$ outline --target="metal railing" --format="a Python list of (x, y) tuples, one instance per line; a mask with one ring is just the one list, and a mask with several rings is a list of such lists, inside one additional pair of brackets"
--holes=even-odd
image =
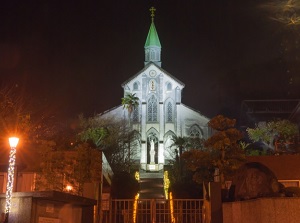
[(203, 199), (175, 199), (171, 200), (149, 199), (139, 199), (137, 200), (112, 200), (111, 203), (109, 213), (106, 213), (107, 218), (103, 219), (105, 223), (170, 223), (202, 223), (202, 213)]

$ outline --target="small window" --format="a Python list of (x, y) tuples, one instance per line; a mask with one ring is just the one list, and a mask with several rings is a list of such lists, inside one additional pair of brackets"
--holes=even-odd
[(133, 85), (133, 90), (137, 91), (138, 89), (139, 91), (139, 83), (137, 82), (136, 81)]
[(167, 91), (171, 91), (172, 89), (172, 85), (169, 81), (169, 83), (167, 83)]

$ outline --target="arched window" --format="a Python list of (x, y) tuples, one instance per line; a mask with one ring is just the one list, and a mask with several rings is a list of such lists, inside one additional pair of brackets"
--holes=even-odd
[(139, 90), (139, 82), (135, 82), (133, 85), (133, 90), (136, 90), (134, 91)]
[(169, 82), (168, 81), (166, 88), (167, 86), (167, 91), (171, 91), (172, 89), (172, 84)]
[(151, 122), (155, 122), (157, 121), (158, 111), (157, 100), (155, 96), (153, 95), (149, 98), (148, 103), (148, 121)]
[(189, 132), (189, 136), (192, 138), (201, 138), (202, 135), (201, 132), (200, 128), (196, 125), (194, 125), (190, 128)]
[(139, 120), (139, 107), (138, 106), (134, 108), (132, 116), (132, 121), (134, 122), (138, 122)]
[(172, 122), (173, 120), (173, 112), (172, 103), (170, 102), (168, 102), (167, 107), (167, 122)]

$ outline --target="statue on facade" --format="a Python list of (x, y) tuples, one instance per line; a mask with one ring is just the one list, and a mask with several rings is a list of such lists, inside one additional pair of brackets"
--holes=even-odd
[(150, 162), (151, 164), (155, 163), (154, 156), (155, 158), (155, 154), (154, 143), (153, 138), (150, 142)]

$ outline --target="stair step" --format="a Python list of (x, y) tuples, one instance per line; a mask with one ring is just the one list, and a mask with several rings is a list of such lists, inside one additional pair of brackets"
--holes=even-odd
[(140, 182), (139, 180), (140, 188), (140, 199), (163, 199), (165, 198), (164, 193), (164, 184), (163, 173), (161, 172), (140, 172)]
[(162, 178), (164, 177), (163, 173), (159, 172), (140, 172), (139, 177), (141, 178), (139, 179), (148, 178)]

